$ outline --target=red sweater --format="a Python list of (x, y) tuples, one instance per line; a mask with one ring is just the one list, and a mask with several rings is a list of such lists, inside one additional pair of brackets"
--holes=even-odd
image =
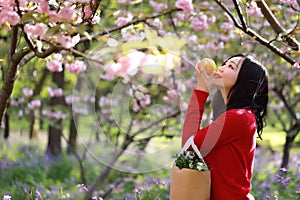
[(254, 157), (256, 145), (256, 125), (255, 114), (249, 109), (232, 109), (223, 113), (214, 121), (209, 125), (203, 128), (200, 128), (205, 103), (208, 96), (208, 93), (198, 90), (193, 90), (192, 96), (188, 107), (183, 128), (183, 134), (182, 138), (184, 143), (188, 137), (195, 134), (194, 142), (200, 150), (211, 171), (212, 186), (211, 195), (211, 200), (246, 200), (251, 199), (250, 191)]

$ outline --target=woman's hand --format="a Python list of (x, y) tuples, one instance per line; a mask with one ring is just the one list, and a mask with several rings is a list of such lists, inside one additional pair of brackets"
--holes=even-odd
[(208, 92), (211, 90), (212, 86), (212, 80), (215, 73), (214, 71), (210, 76), (208, 75), (207, 74), (205, 68), (206, 62), (205, 62), (200, 65), (199, 64), (200, 61), (198, 61), (195, 67), (195, 71), (197, 78), (197, 87), (196, 89)]

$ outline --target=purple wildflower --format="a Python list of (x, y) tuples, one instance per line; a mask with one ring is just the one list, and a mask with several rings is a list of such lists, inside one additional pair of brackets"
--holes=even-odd
[(84, 184), (77, 184), (77, 186), (76, 186), (79, 190), (79, 192), (82, 192), (84, 190), (86, 192), (88, 192), (88, 187)]
[(135, 193), (138, 193), (140, 191), (136, 188), (135, 187), (132, 191)]
[(281, 182), (284, 187), (285, 187), (293, 180), (289, 177), (285, 177), (278, 175), (277, 174), (278, 179), (279, 177), (278, 182)]

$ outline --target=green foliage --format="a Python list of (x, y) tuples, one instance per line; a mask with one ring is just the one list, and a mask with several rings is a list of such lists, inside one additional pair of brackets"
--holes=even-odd
[(208, 170), (208, 166), (204, 163), (203, 162), (202, 158), (199, 158), (197, 154), (193, 151), (184, 151), (184, 152), (178, 155), (175, 161), (176, 166), (180, 169), (184, 168), (196, 170), (202, 171), (206, 171)]

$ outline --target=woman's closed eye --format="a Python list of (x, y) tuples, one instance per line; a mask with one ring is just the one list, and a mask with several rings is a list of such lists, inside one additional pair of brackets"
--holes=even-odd
[(229, 64), (228, 67), (232, 69), (233, 70), (234, 70), (234, 66), (231, 64)]

